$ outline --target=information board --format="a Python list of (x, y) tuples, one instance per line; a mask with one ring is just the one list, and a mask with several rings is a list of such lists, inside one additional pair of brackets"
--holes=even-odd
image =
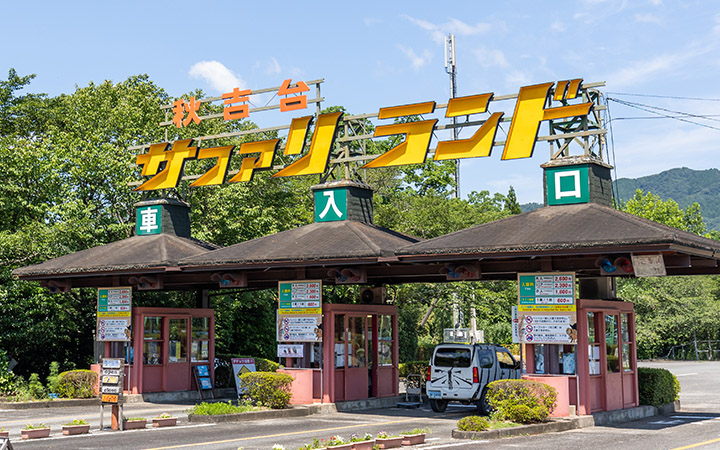
[(116, 341), (129, 342), (131, 338), (132, 287), (113, 287), (111, 288), (98, 288), (96, 341)]
[(283, 315), (296, 314), (322, 314), (322, 282), (318, 280), (304, 281), (279, 282), (279, 314)]
[(534, 273), (532, 274), (518, 274), (518, 303), (519, 311), (576, 311), (575, 290), (575, 273)]
[(289, 315), (284, 315), (278, 314), (278, 335), (277, 340), (280, 342), (322, 342), (322, 315), (303, 316)]

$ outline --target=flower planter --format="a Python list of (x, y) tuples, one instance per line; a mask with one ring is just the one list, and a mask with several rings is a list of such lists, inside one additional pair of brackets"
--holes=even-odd
[(160, 427), (175, 426), (177, 423), (177, 417), (171, 417), (167, 418), (154, 418), (152, 419), (154, 428), (155, 427)]
[(9, 436), (9, 431), (0, 431), (0, 437), (8, 438)]
[(402, 444), (403, 438), (401, 435), (396, 437), (382, 438), (376, 438), (376, 443), (380, 449), (384, 449), (400, 447)]
[(402, 445), (404, 446), (421, 444), (424, 443), (425, 439), (425, 435), (426, 434), (422, 433), (420, 434), (408, 435), (404, 435), (402, 438)]
[(348, 444), (342, 444), (333, 446), (329, 446), (325, 449), (330, 450), (352, 450), (353, 446), (353, 443), (346, 443)]
[(132, 421), (123, 421), (123, 430), (142, 429), (146, 428), (147, 420), (134, 420)]
[(50, 429), (48, 426), (47, 428), (25, 429), (21, 430), (22, 439), (33, 439), (49, 437), (50, 433)]
[(76, 435), (88, 433), (90, 428), (89, 424), (85, 425), (63, 425), (62, 427), (63, 435)]
[(366, 440), (368, 441), (363, 441), (353, 442), (352, 445), (352, 449), (355, 450), (372, 450), (375, 444), (375, 440)]

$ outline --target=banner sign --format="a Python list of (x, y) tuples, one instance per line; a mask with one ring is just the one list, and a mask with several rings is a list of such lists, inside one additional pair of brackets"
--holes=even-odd
[(132, 287), (114, 287), (112, 288), (98, 288), (97, 315), (96, 341), (114, 341), (129, 342), (131, 338)]
[[(439, 141), (432, 154), (435, 161), (453, 160), (490, 156), (493, 146), (504, 145), (502, 160), (532, 157), (541, 122), (588, 116), (594, 104), (580, 78), (521, 87), (517, 95), (501, 96), (496, 101), (492, 92), (448, 99), (444, 119), (465, 117), (468, 125), (479, 127), (469, 139)], [(142, 167), (141, 175), (150, 178), (135, 189), (141, 191), (175, 188), (183, 175), (185, 163), (194, 160), (215, 159), (215, 165), (191, 183), (192, 187), (251, 181), (255, 171), (272, 169), (281, 138), (242, 143), (237, 149), (234, 145), (205, 148), (193, 145), (192, 138), (135, 147), (145, 151), (136, 157), (136, 164)], [(403, 117), (433, 115), (438, 106), (434, 100), (380, 108), (377, 114), (363, 115), (376, 118), (383, 123), (375, 126), (372, 138), (403, 135), (404, 139), (385, 153), (363, 161), (363, 169), (398, 166), (425, 163), (430, 152), (430, 144), (436, 130), (449, 128), (453, 124), (437, 127), (439, 119), (402, 122)], [(322, 174), (327, 171), (337, 134), (343, 120), (342, 111), (294, 118), (289, 126), (273, 127), (274, 131), (289, 127), (283, 155), (305, 155), (274, 173), (274, 177)], [(184, 127), (200, 124), (202, 120), (222, 117), (226, 121), (249, 117), (248, 95), (261, 92), (235, 89), (221, 97), (204, 100), (210, 102), (223, 99), (223, 114), (201, 115), (200, 110), (203, 103), (195, 98), (177, 100), (172, 106), (173, 119), (160, 125)], [(285, 95), (279, 106), (281, 111), (305, 109), (310, 101), (302, 94), (310, 89), (306, 85), (320, 83), (299, 81), (293, 85), (288, 78), (277, 90), (277, 95)], [(477, 115), (489, 113), (491, 102), (517, 98), (505, 141), (495, 141), (504, 112), (493, 112), (486, 119)], [(571, 133), (572, 137), (602, 135), (607, 131), (597, 128)], [(241, 134), (228, 133), (215, 136), (197, 136), (203, 142), (220, 137), (240, 136)], [(228, 179), (231, 156), (241, 160), (234, 165), (240, 168)], [(305, 142), (314, 121), (312, 140), (305, 153)], [(550, 140), (563, 139), (563, 132), (542, 138)]]

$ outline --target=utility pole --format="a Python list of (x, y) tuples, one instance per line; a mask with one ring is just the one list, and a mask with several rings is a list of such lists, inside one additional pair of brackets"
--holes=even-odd
[[(454, 34), (450, 34), (446, 37), (445, 44), (445, 70), (450, 79), (450, 98), (454, 98), (457, 96), (456, 73), (456, 62), (455, 39)], [(460, 198), (460, 160), (455, 160), (455, 198)], [(456, 127), (457, 118), (453, 116), (452, 121), (453, 126), (452, 131), (453, 140), (457, 140), (458, 136), (458, 131)]]

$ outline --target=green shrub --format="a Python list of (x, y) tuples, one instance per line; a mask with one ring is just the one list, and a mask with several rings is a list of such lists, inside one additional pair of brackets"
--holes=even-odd
[(508, 420), (520, 423), (532, 423), (544, 421), (554, 409), (557, 396), (555, 389), (545, 384), (527, 380), (516, 380), (500, 380), (488, 384), (488, 400), (492, 408), (496, 410), (495, 417), (500, 420)]
[(651, 405), (657, 407), (676, 401), (679, 397), (680, 387), (678, 380), (672, 373), (665, 369), (659, 368), (647, 368), (639, 367), (638, 372), (639, 400), (641, 405)]
[(0, 348), (0, 393), (5, 394), (15, 394), (19, 383), (18, 377), (10, 370), (10, 360), (5, 351)]
[(44, 397), (45, 393), (45, 389), (42, 383), (38, 374), (36, 373), (32, 373), (29, 378), (28, 383), (28, 391), (32, 398), (36, 399), (40, 399)]
[(203, 402), (194, 406), (186, 411), (190, 414), (199, 415), (215, 415), (234, 414), (241, 413), (258, 409), (258, 408), (245, 404), (236, 406), (231, 403), (231, 400), (226, 402), (221, 402), (211, 403)]
[(59, 362), (53, 361), (50, 365), (49, 370), (49, 374), (47, 378), (47, 388), (48, 392), (53, 393), (58, 393), (60, 384), (59, 371)]
[(255, 364), (257, 372), (276, 372), (280, 365), (276, 362), (263, 358), (255, 358)]
[(60, 373), (59, 380), (58, 392), (62, 397), (69, 398), (91, 398), (95, 396), (95, 387), (97, 380), (97, 373), (90, 370), (73, 370)]
[(480, 416), (468, 416), (459, 420), (457, 424), (458, 429), (462, 431), (483, 431), (489, 429), (490, 423), (487, 418)]
[(429, 364), (429, 361), (412, 361), (408, 362), (399, 364), (399, 377), (406, 377), (410, 374), (420, 374), (423, 378), (427, 372), (427, 368)]
[(261, 404), (273, 409), (282, 409), (287, 407), (290, 401), (291, 397), (290, 387), (293, 380), (291, 376), (284, 373), (266, 372), (252, 372), (241, 375), (240, 379), (241, 385), (250, 399), (257, 404)]

